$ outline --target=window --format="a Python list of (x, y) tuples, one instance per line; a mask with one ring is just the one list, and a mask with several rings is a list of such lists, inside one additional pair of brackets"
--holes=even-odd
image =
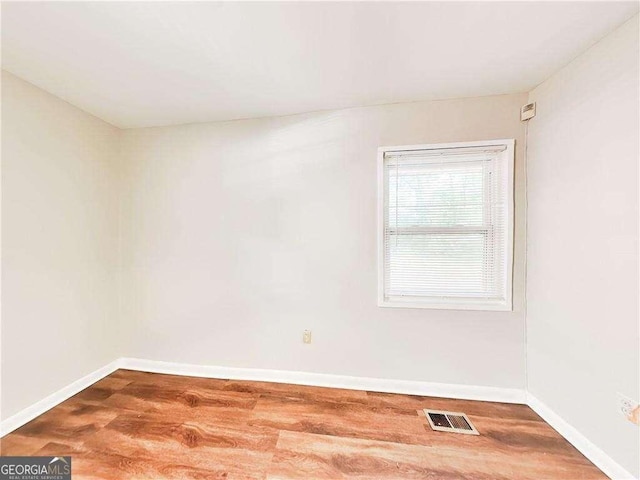
[(512, 310), (511, 290), (513, 239), (513, 183), (514, 139), (466, 143), (393, 147), (380, 147), (378, 162), (379, 194), (379, 305), (387, 307), (433, 308), (489, 310)]

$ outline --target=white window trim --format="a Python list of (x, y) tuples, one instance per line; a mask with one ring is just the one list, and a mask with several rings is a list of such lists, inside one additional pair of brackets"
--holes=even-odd
[[(433, 144), (390, 146), (378, 147), (377, 164), (378, 190), (377, 194), (378, 282), (378, 307), (442, 309), (496, 311), (512, 311), (513, 268), (514, 228), (514, 139), (499, 139), (497, 140)], [(506, 297), (504, 301), (486, 302), (477, 302), (467, 299), (451, 299), (451, 302), (422, 298), (415, 300), (386, 300), (384, 293), (384, 158), (386, 152), (392, 152), (418, 150), (433, 150), (449, 148), (480, 147), (486, 146), (502, 146), (506, 147), (505, 153), (507, 174), (507, 204), (506, 219), (507, 246), (505, 250), (506, 280)]]

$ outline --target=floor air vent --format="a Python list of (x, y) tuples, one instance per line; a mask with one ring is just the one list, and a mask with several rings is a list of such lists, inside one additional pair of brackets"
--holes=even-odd
[(450, 432), (475, 435), (479, 435), (478, 432), (464, 413), (433, 410), (425, 409), (424, 412), (432, 429), (438, 431)]

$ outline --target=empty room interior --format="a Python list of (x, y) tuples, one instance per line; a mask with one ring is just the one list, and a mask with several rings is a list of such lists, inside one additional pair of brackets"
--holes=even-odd
[(640, 270), (639, 266), (640, 188), (640, 5), (638, 1), (419, 2), (5, 1), (1, 2), (1, 257), (0, 480), (302, 480), (433, 479), (508, 480), (638, 479), (640, 475)]

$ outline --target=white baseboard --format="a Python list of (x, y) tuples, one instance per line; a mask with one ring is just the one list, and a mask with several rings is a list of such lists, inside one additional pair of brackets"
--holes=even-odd
[(527, 402), (524, 390), (518, 389), (412, 381), (336, 375), (305, 372), (225, 367), (186, 364), (130, 358), (122, 358), (121, 363), (121, 368), (168, 374), (214, 378), (285, 383), (302, 385), (374, 391), (461, 399), (523, 404)]
[(302, 372), (195, 365), (130, 358), (120, 358), (63, 388), (1, 422), (0, 427), (0, 437), (9, 433), (120, 368), (166, 374), (212, 378), (287, 383), (292, 384), (407, 394), (471, 400), (525, 404), (526, 396), (524, 390), (504, 388), (383, 379)]
[(522, 404), (526, 404), (531, 408), (607, 475), (614, 480), (623, 479), (635, 479), (632, 475), (543, 403), (523, 389), (518, 389), (411, 381), (348, 376), (303, 372), (194, 365), (132, 358), (120, 358), (52, 394), (0, 423), (0, 436), (4, 436), (101, 379), (120, 368), (157, 373), (199, 377), (286, 383), (292, 384), (339, 388), (472, 400)]
[(590, 441), (575, 428), (563, 419), (546, 405), (528, 392), (527, 394), (527, 404), (533, 410), (570, 443), (609, 477), (614, 480), (621, 480), (636, 479), (633, 475), (627, 471), (603, 451)]
[(43, 399), (0, 422), (0, 437), (4, 436), (64, 401), (108, 375), (120, 368), (120, 360), (116, 360), (105, 366), (75, 381)]

